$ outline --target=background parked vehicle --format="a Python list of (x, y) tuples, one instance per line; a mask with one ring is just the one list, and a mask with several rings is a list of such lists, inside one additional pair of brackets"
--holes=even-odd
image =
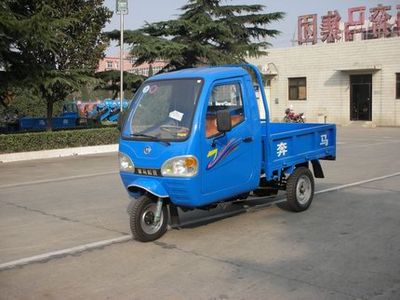
[[(65, 102), (63, 105), (62, 111), (58, 116), (51, 118), (51, 128), (59, 130), (63, 129), (82, 128), (89, 127), (93, 124), (117, 124), (120, 114), (120, 100), (105, 99), (104, 101), (88, 102), (75, 101), (71, 102)], [(9, 133), (21, 131), (39, 131), (46, 130), (49, 120), (45, 117), (39, 117), (19, 116), (17, 111), (6, 111), (0, 118), (0, 128), (2, 133)], [(127, 99), (122, 102), (124, 110), (128, 108), (129, 102)]]
[(283, 119), (283, 122), (288, 123), (305, 123), (305, 118), (304, 113), (300, 113), (296, 114), (293, 110), (292, 108), (287, 108), (285, 111), (285, 115)]

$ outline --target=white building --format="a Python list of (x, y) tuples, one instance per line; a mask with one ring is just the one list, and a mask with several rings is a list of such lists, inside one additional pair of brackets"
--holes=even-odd
[(250, 60), (253, 64), (257, 65), (267, 78), (265, 88), (268, 99), (271, 117), (271, 121), (282, 121), (285, 109), (292, 106), (295, 112), (305, 112), (307, 122), (329, 122), (346, 125), (353, 121), (371, 122), (372, 125), (385, 126), (400, 126), (400, 37), (390, 37), (377, 39), (332, 43), (319, 43), (312, 45), (304, 45), (279, 49), (269, 49), (267, 56)]
[[(129, 52), (124, 52), (123, 57), (123, 67), (124, 71), (131, 73), (148, 77), (152, 70), (153, 75), (157, 73), (164, 68), (168, 63), (164, 60), (157, 60), (151, 63), (146, 62), (139, 65), (135, 65), (137, 59), (129, 54)], [(98, 65), (96, 72), (101, 72), (115, 70), (120, 70), (119, 66), (120, 62), (120, 58), (118, 54), (118, 56), (107, 56), (99, 60)]]

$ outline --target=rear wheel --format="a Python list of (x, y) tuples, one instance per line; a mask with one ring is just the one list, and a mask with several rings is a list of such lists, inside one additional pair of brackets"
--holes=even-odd
[(136, 200), (130, 212), (130, 226), (133, 238), (139, 241), (146, 242), (155, 240), (161, 237), (165, 233), (167, 229), (168, 219), (168, 214), (167, 210), (166, 205), (162, 206), (161, 214), (159, 222), (155, 223), (155, 218), (157, 207), (157, 202), (147, 195), (144, 195)]
[(311, 172), (308, 168), (304, 167), (300, 167), (295, 169), (293, 173), (289, 176), (286, 187), (287, 191), (287, 208), (292, 211), (299, 212), (303, 211), (308, 209), (313, 199), (314, 193), (314, 181), (313, 176)]

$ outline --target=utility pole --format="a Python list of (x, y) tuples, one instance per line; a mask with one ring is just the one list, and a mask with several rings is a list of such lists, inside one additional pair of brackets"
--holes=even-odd
[(124, 33), (124, 15), (128, 14), (128, 0), (116, 0), (116, 10), (118, 15), (119, 13), (120, 17), (120, 112), (124, 111), (123, 110), (123, 101), (124, 97), (123, 84), (124, 83), (123, 78), (123, 73), (124, 69), (123, 62), (124, 40), (123, 31)]

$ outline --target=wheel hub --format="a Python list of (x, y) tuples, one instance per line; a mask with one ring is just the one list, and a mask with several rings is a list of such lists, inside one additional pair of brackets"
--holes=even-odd
[(300, 188), (300, 193), (303, 194), (304, 194), (305, 190), (303, 183)]
[(145, 233), (150, 234), (154, 234), (161, 228), (163, 221), (164, 217), (162, 213), (160, 220), (156, 223), (154, 222), (155, 220), (156, 206), (155, 204), (150, 204), (145, 208), (143, 213), (142, 213), (140, 221), (142, 229)]
[(296, 191), (296, 195), (299, 203), (302, 205), (308, 204), (307, 203), (311, 197), (312, 193), (312, 188), (310, 179), (306, 176), (301, 176), (298, 180)]
[(144, 222), (147, 224), (145, 225), (152, 225), (154, 222), (154, 213), (150, 211), (149, 211), (145, 214), (144, 218)]

